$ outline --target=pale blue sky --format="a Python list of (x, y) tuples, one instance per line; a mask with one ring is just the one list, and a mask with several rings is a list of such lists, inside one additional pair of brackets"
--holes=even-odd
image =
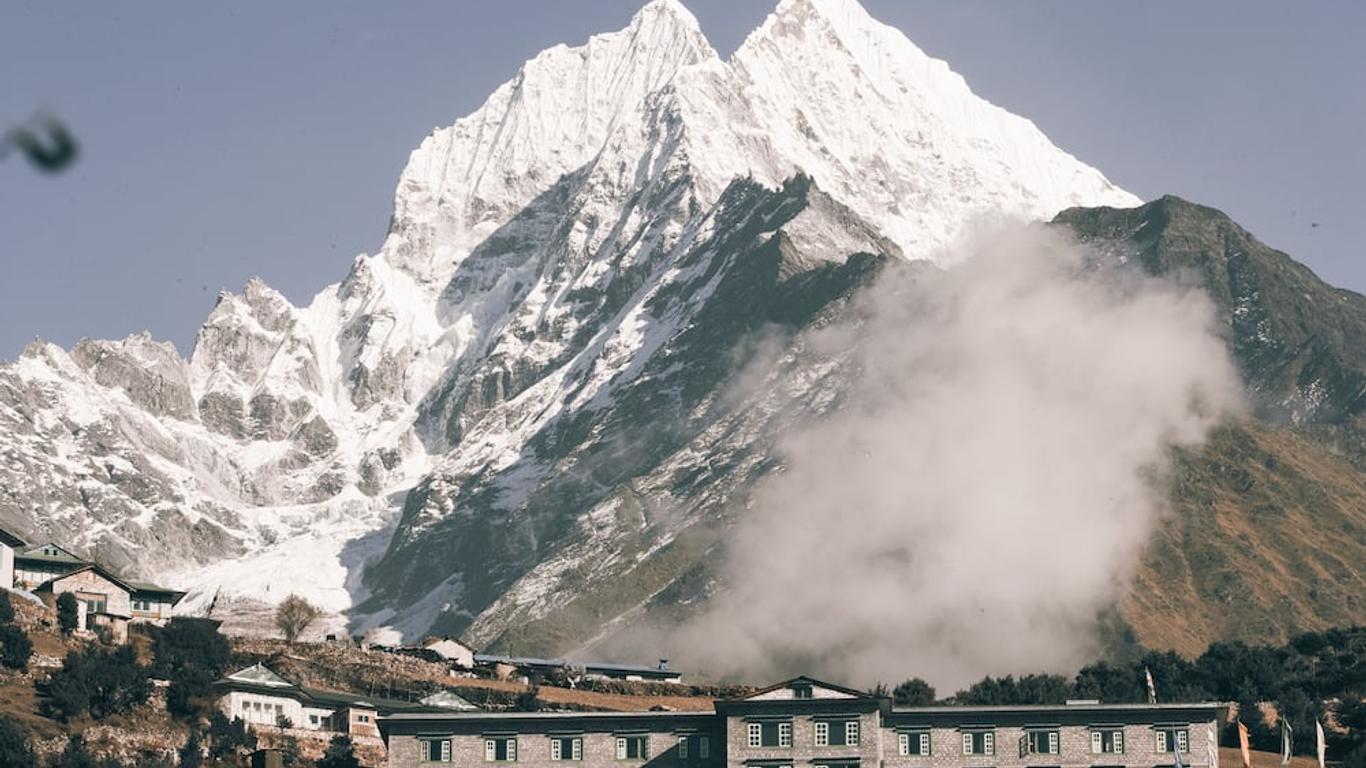
[[(85, 336), (119, 337), (147, 328), (188, 355), (198, 326), (221, 288), (236, 289), (257, 274), (299, 303), (345, 274), (353, 254), (378, 248), (389, 217), (393, 186), (408, 154), (429, 130), (471, 111), (524, 60), (550, 45), (621, 27), (639, 5), (629, 0), (472, 0), (465, 2), (367, 3), (6, 3), (0, 23), (0, 128), (19, 122), (43, 106), (65, 119), (83, 143), (84, 156), (69, 174), (42, 178), (15, 156), (0, 164), (0, 359), (12, 359), (35, 335), (68, 345)], [(1366, 2), (1069, 2), (864, 0), (871, 12), (962, 72), (979, 95), (1034, 120), (1058, 144), (1146, 199), (1169, 191), (1225, 210), (1267, 242), (1288, 251), (1335, 284), (1365, 291), (1366, 174)], [(718, 50), (728, 55), (777, 0), (685, 0)]]

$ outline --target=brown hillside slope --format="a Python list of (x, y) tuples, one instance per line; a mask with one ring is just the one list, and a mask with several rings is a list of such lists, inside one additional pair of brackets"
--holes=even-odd
[(1173, 510), (1151, 542), (1122, 609), (1122, 615), (1144, 647), (1170, 649), (1195, 657), (1215, 640), (1282, 641), (1299, 632), (1366, 623), (1366, 475), (1320, 443), (1290, 429), (1246, 423), (1219, 428), (1201, 450), (1179, 450), (1170, 481)]

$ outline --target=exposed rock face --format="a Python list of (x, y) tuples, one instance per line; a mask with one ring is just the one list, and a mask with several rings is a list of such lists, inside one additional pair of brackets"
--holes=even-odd
[[(193, 589), (188, 608), (206, 605), (218, 592), (269, 601), (298, 590), (365, 625), (392, 624), (415, 636), (434, 628), (511, 649), (558, 653), (642, 612), (675, 610), (708, 594), (718, 546), (756, 479), (773, 469), (771, 442), (787, 427), (838, 405), (849, 370), (838, 355), (810, 353), (805, 332), (846, 314), (849, 296), (892, 259), (933, 262), (966, 222), (986, 213), (1046, 219), (1071, 206), (1135, 205), (1138, 201), (1050, 143), (1032, 124), (978, 99), (958, 76), (849, 0), (785, 0), (728, 62), (715, 55), (688, 12), (672, 0), (654, 0), (621, 31), (539, 54), (472, 114), (428, 136), (411, 156), (395, 192), (393, 223), (378, 254), (357, 256), (346, 276), (299, 308), (259, 280), (217, 300), (187, 361), (146, 337), (80, 344), (70, 352), (40, 343), (0, 369), (0, 523), (34, 539), (54, 538), (134, 571)], [(1059, 219), (1110, 252), (1140, 259), (1153, 270), (1200, 269), (1230, 322), (1230, 341), (1270, 415), (1325, 428), (1349, 444), (1362, 407), (1359, 296), (1333, 291), (1208, 210), (1166, 200), (1140, 209), (1072, 209)]]

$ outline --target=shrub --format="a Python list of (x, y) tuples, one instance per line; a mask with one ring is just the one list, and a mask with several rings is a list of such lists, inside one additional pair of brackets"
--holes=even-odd
[(72, 735), (69, 740), (57, 764), (63, 768), (100, 768), (93, 757), (89, 752), (82, 737), (78, 735)]
[(15, 613), (9, 592), (0, 588), (0, 624), (12, 623), (15, 619)]
[(34, 755), (22, 729), (16, 722), (4, 717), (0, 717), (0, 766), (29, 766), (34, 765)]
[(317, 764), (317, 768), (361, 768), (361, 764), (354, 750), (354, 745), (349, 736), (339, 734), (332, 738), (322, 757)]
[(257, 735), (239, 716), (230, 720), (221, 712), (215, 712), (211, 718), (208, 735), (210, 745), (209, 756), (217, 761), (237, 756), (241, 751), (253, 751), (258, 743)]
[(79, 616), (78, 604), (75, 595), (69, 592), (60, 594), (56, 601), (56, 608), (59, 625), (63, 634), (71, 634), (77, 627)]
[(0, 624), (0, 665), (10, 669), (23, 670), (27, 668), (27, 663), (32, 654), (33, 646), (29, 638), (22, 628), (13, 624)]
[(178, 752), (179, 768), (201, 768), (203, 761), (202, 746), (198, 730), (191, 730), (186, 742)]
[(49, 709), (61, 719), (69, 719), (87, 713), (96, 719), (117, 713), (127, 713), (149, 698), (151, 689), (147, 668), (138, 663), (136, 650), (130, 646), (122, 646), (113, 650), (94, 647), (81, 651), (69, 652), (64, 661), (64, 666), (50, 678), (47, 687)]

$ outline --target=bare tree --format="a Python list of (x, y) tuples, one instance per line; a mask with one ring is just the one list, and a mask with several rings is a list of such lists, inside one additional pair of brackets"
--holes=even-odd
[(322, 610), (296, 594), (291, 594), (278, 605), (275, 616), (276, 627), (282, 632), (287, 642), (292, 643), (315, 621), (320, 617)]

